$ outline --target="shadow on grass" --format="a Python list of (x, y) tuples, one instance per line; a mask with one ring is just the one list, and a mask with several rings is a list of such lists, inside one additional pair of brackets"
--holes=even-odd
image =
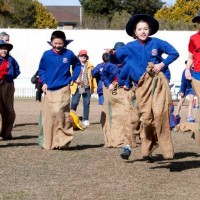
[(104, 144), (100, 144), (96, 145), (84, 144), (86, 145), (78, 145), (67, 148), (67, 150), (82, 150), (94, 148), (100, 148), (104, 146)]
[(163, 163), (162, 164), (161, 162), (162, 166), (151, 167), (148, 169), (161, 169), (166, 168), (164, 169), (169, 169), (170, 172), (180, 172), (186, 170), (197, 168), (200, 168), (200, 161), (181, 161), (179, 162), (171, 161), (167, 163), (164, 163), (164, 166)]
[(14, 127), (14, 128), (26, 126), (33, 125), (38, 125), (38, 123), (23, 123), (19, 124), (15, 124)]
[[(179, 153), (175, 153), (174, 158), (174, 160), (182, 159), (184, 158), (191, 157), (196, 158), (200, 157), (200, 155), (196, 153), (192, 152), (177, 152)], [(168, 160), (165, 160), (161, 154), (155, 154), (157, 155), (153, 155), (151, 162), (153, 163), (155, 162), (166, 161)], [(127, 163), (132, 163), (140, 161), (147, 161), (145, 160), (142, 158), (143, 159), (139, 159), (127, 161)]]
[[(199, 154), (192, 152), (179, 152), (177, 153), (176, 153), (173, 160), (165, 160), (161, 154), (158, 154), (152, 157), (151, 163), (153, 163), (158, 162), (156, 163), (160, 166), (151, 167), (148, 169), (169, 169), (170, 172), (180, 172), (182, 171), (191, 169), (196, 168), (200, 168), (200, 160), (196, 160), (178, 161), (178, 160), (190, 157), (195, 158), (199, 158), (200, 156)], [(132, 163), (140, 161), (147, 162), (146, 160), (142, 159), (138, 159), (134, 160), (126, 161), (128, 163)]]
[(14, 136), (13, 139), (14, 140), (29, 139), (38, 138), (38, 136), (36, 135), (24, 135), (20, 136)]
[(32, 146), (39, 145), (36, 143), (7, 143), (9, 144), (1, 145), (0, 144), (0, 148), (16, 147), (20, 147), (21, 145), (21, 147)]

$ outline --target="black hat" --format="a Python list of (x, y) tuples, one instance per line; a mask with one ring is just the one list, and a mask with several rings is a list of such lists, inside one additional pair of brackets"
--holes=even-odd
[(151, 16), (147, 14), (136, 14), (138, 15), (133, 15), (129, 20), (126, 26), (126, 31), (129, 36), (133, 37), (135, 34), (134, 35), (134, 30), (133, 30), (137, 23), (141, 20), (143, 20), (149, 22), (150, 24), (151, 31), (150, 34), (151, 35), (155, 34), (158, 30), (159, 28), (159, 24), (157, 20)]
[(51, 45), (51, 41), (52, 43), (53, 39), (58, 38), (62, 39), (64, 41), (65, 45), (66, 46), (74, 40), (66, 40), (66, 37), (64, 32), (59, 30), (56, 31), (54, 31), (51, 36), (50, 41), (47, 41), (48, 44)]
[(0, 39), (0, 47), (5, 47), (9, 50), (7, 51), (11, 51), (13, 49), (13, 45), (9, 43), (7, 43), (3, 40)]
[(200, 11), (199, 9), (198, 16), (194, 17), (192, 20), (193, 23), (198, 23), (196, 22), (200, 21)]

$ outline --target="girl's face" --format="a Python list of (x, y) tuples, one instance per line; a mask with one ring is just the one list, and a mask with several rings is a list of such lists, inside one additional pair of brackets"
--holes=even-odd
[(51, 43), (54, 50), (58, 53), (59, 53), (63, 50), (64, 46), (65, 45), (63, 40), (59, 38), (54, 38), (56, 39), (53, 39)]
[(135, 34), (137, 38), (141, 41), (146, 41), (150, 33), (150, 29), (148, 23), (143, 21), (141, 21), (137, 23), (136, 28), (134, 31)]
[(2, 46), (1, 48), (0, 46), (0, 55), (3, 59), (4, 58), (6, 57), (8, 53), (8, 49), (7, 48)]

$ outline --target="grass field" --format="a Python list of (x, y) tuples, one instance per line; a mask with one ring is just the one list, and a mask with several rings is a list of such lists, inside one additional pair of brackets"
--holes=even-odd
[[(92, 100), (90, 116), (91, 126), (84, 131), (76, 131), (74, 139), (68, 151), (47, 151), (41, 148), (37, 143), (38, 125), (38, 117), (40, 108), (40, 104), (31, 99), (15, 100), (15, 107), (17, 116), (16, 123), (13, 132), (14, 139), (10, 141), (0, 141), (0, 200), (20, 200), (24, 199), (31, 200), (93, 200), (152, 200), (195, 200), (199, 199), (200, 193), (200, 147), (196, 145), (194, 141), (191, 137), (191, 133), (173, 132), (172, 134), (175, 152), (175, 159), (170, 161), (163, 160), (159, 147), (153, 154), (154, 163), (149, 163), (143, 161), (140, 152), (140, 147), (133, 149), (133, 153), (128, 161), (122, 160), (120, 156), (121, 149), (115, 148), (103, 148), (104, 141), (100, 124), (98, 123), (101, 109), (98, 105), (96, 100)], [(81, 104), (78, 109), (78, 114), (83, 113)], [(186, 111), (186, 106), (181, 111), (183, 115)]]

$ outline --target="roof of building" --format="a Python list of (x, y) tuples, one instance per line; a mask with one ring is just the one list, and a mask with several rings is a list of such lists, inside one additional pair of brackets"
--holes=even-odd
[(80, 7), (82, 6), (46, 6), (47, 10), (52, 13), (55, 18), (58, 22), (75, 24), (80, 23)]

